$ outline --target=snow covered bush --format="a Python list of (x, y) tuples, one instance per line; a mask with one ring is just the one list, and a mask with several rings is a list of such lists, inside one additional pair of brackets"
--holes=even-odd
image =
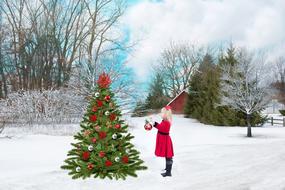
[(83, 110), (85, 106), (85, 101), (83, 97), (73, 93), (67, 89), (61, 89), (59, 90), (31, 91), (20, 91), (15, 93), (9, 94), (9, 97), (1, 102), (0, 106), (2, 109), (2, 113), (11, 118), (13, 118), (13, 122), (31, 123), (48, 122), (53, 123), (70, 122), (74, 119), (80, 118)]

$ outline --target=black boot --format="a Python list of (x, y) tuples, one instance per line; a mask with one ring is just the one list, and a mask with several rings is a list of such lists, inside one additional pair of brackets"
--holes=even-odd
[(166, 172), (161, 174), (163, 177), (169, 176), (169, 177), (173, 175), (171, 173), (173, 161), (172, 158), (167, 158), (166, 161)]

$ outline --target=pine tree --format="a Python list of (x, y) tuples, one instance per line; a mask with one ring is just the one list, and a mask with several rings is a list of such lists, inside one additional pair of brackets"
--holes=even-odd
[(147, 111), (148, 111), (146, 108), (145, 102), (143, 101), (138, 101), (136, 105), (134, 110), (133, 111), (132, 115), (130, 116), (135, 117), (142, 117), (146, 115), (147, 115)]
[(163, 78), (160, 73), (156, 73), (150, 85), (150, 89), (148, 95), (146, 99), (145, 106), (146, 109), (152, 109), (156, 110), (162, 108), (160, 107), (164, 107), (168, 102), (168, 99), (165, 94), (164, 89), (164, 83)]
[[(185, 116), (188, 117), (194, 118), (205, 124), (209, 124), (223, 126), (245, 126), (246, 122), (244, 113), (237, 111), (233, 109), (228, 106), (220, 106), (221, 98), (221, 89), (220, 85), (221, 81), (220, 77), (221, 75), (220, 64), (229, 64), (233, 65), (237, 63), (235, 56), (235, 50), (232, 45), (227, 51), (226, 55), (222, 55), (219, 60), (219, 64), (215, 64), (211, 55), (207, 54), (204, 57), (198, 69), (191, 78), (190, 83), (189, 91), (187, 101), (185, 108)], [(260, 113), (253, 113), (251, 120), (252, 125), (258, 125), (264, 123), (266, 119), (261, 116)]]
[(90, 100), (90, 103), (84, 116), (80, 124), (81, 130), (74, 137), (77, 142), (70, 144), (74, 147), (68, 153), (68, 157), (64, 162), (66, 163), (60, 168), (68, 170), (73, 179), (80, 178), (84, 179), (92, 176), (95, 178), (99, 177), (103, 179), (107, 177), (111, 179), (126, 179), (127, 176), (137, 177), (136, 171), (148, 169), (143, 165), (143, 161), (139, 157), (139, 153), (131, 143), (130, 140), (134, 138), (128, 131), (128, 126), (121, 118), (121, 113), (114, 101), (114, 95), (109, 88), (111, 81), (109, 76), (104, 73), (98, 77), (97, 86), (93, 95)]
[[(232, 120), (230, 124), (233, 125), (246, 126), (248, 122), (249, 124), (253, 126), (260, 125), (264, 124), (266, 122), (267, 118), (261, 115), (260, 111), (255, 111), (257, 112), (252, 113), (250, 118), (247, 117), (246, 114), (241, 111), (235, 110), (229, 106), (221, 106), (220, 108), (226, 109), (228, 114), (231, 115)], [(220, 68), (226, 65), (226, 64), (231, 66), (229, 67), (232, 67), (231, 71), (232, 73), (237, 72), (233, 70), (236, 66), (236, 64), (239, 64), (237, 60), (237, 51), (232, 44), (231, 44), (229, 48), (227, 50), (226, 55), (222, 55), (219, 60), (219, 63), (218, 63), (220, 75), (222, 75), (222, 71)], [(242, 74), (239, 74), (239, 77), (243, 78)], [(227, 93), (225, 92), (221, 92), (221, 96), (223, 95), (222, 93)]]
[(185, 109), (186, 116), (195, 118), (204, 123), (220, 125), (222, 123), (217, 120), (222, 117), (220, 112), (216, 108), (216, 104), (219, 100), (219, 75), (217, 67), (214, 63), (212, 56), (208, 54), (206, 54), (203, 59), (199, 67), (198, 71), (194, 74), (190, 83), (189, 96), (187, 101), (187, 105)]

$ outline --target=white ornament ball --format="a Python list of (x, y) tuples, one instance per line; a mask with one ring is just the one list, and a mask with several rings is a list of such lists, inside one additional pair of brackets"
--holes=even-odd
[(130, 153), (130, 149), (126, 149), (126, 153), (129, 154)]
[(77, 168), (76, 166), (76, 172), (80, 172), (81, 170), (82, 169), (78, 166)]
[(98, 93), (97, 91), (95, 94), (95, 98), (96, 96), (98, 98), (100, 95), (99, 91)]
[(115, 157), (115, 161), (118, 162), (120, 161), (120, 158), (119, 157)]
[(111, 113), (108, 111), (106, 111), (105, 114), (107, 116)]
[(89, 145), (88, 148), (89, 151), (92, 151), (93, 150), (93, 146), (91, 145)]
[(117, 134), (113, 134), (112, 137), (113, 139), (117, 139)]

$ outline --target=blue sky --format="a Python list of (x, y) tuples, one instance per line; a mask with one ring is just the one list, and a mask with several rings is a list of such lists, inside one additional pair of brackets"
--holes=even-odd
[(127, 31), (126, 35), (130, 43), (134, 42), (138, 42), (133, 51), (125, 57), (129, 65), (137, 75), (137, 79), (144, 82), (148, 80), (150, 71), (149, 69), (152, 64), (158, 64), (157, 60), (162, 50), (169, 45), (170, 41), (185, 42), (203, 46), (214, 44), (218, 46), (226, 44), (232, 41), (234, 44), (254, 50), (264, 50), (268, 51), (268, 58), (272, 60), (281, 55), (285, 55), (285, 0), (217, 0), (165, 0), (161, 1), (147, 0), (128, 0), (129, 6), (124, 16), (123, 21)]

